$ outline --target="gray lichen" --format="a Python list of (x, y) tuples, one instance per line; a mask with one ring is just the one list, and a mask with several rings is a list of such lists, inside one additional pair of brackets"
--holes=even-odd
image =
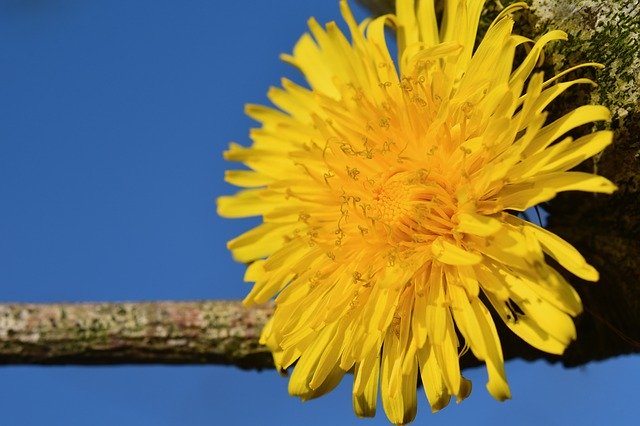
[(618, 127), (625, 127), (625, 119), (640, 111), (640, 0), (566, 0), (560, 2), (556, 0), (532, 0), (531, 8), (537, 19), (538, 29), (553, 28), (561, 29), (569, 34), (569, 41), (561, 46), (553, 55), (553, 64), (557, 71), (585, 61), (594, 61), (604, 64), (605, 68), (597, 74), (598, 89), (592, 91), (592, 102), (607, 105), (610, 109)]
[(179, 363), (207, 363), (230, 364), (245, 368), (272, 368), (272, 359), (268, 349), (260, 345), (258, 340), (260, 331), (273, 309), (269, 304), (247, 310), (240, 302), (222, 301), (196, 302), (115, 303), (109, 304), (60, 304), (44, 305), (32, 304), (0, 305), (0, 364), (17, 363), (56, 364)]

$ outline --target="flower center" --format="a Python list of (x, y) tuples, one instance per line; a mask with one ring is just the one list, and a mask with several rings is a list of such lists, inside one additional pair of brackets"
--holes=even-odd
[(405, 171), (392, 173), (373, 186), (371, 193), (371, 204), (373, 208), (370, 217), (380, 228), (388, 233), (390, 240), (396, 242), (407, 241), (422, 242), (433, 239), (437, 236), (450, 232), (454, 225), (451, 221), (451, 217), (455, 212), (456, 207), (455, 200), (444, 185), (439, 183), (439, 179), (423, 169), (412, 171)]
[(411, 215), (410, 188), (398, 180), (390, 180), (374, 188), (373, 193), (373, 199), (381, 221), (391, 226), (395, 223), (403, 221), (403, 218)]

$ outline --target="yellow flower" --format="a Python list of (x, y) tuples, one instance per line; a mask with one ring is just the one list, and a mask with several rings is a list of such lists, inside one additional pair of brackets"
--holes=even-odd
[[(263, 331), (262, 342), (272, 349), (277, 367), (284, 370), (295, 363), (288, 392), (307, 400), (331, 391), (349, 370), (354, 373), (353, 406), (358, 416), (374, 416), (378, 389), (389, 421), (402, 425), (415, 417), (418, 374), (433, 412), (445, 407), (453, 395), (460, 401), (469, 394), (471, 385), (460, 373), (459, 356), (468, 349), (487, 365), (489, 394), (500, 400), (510, 397), (499, 338), (487, 305), (491, 306), (511, 330), (534, 347), (559, 355), (576, 335), (572, 317), (580, 313), (582, 304), (575, 290), (545, 261), (545, 254), (582, 279), (597, 282), (598, 274), (572, 246), (552, 233), (518, 217), (517, 213), (550, 199), (563, 190), (611, 193), (616, 187), (602, 176), (568, 170), (611, 144), (612, 132), (602, 130), (574, 140), (564, 134), (583, 124), (610, 119), (605, 106), (582, 106), (547, 124), (545, 107), (573, 84), (593, 83), (585, 78), (558, 82), (568, 71), (548, 79), (533, 71), (546, 43), (567, 38), (562, 31), (551, 31), (535, 42), (512, 33), (511, 11), (526, 7), (522, 2), (508, 7), (496, 19), (475, 51), (473, 47), (484, 0), (446, 0), (439, 30), (433, 1), (397, 0), (396, 13), (357, 24), (345, 0), (339, 4), (351, 38), (331, 22), (324, 28), (311, 18), (310, 30), (283, 59), (298, 68), (306, 77), (309, 89), (285, 79), (268, 96), (278, 109), (249, 105), (246, 112), (262, 126), (251, 131), (252, 145), (249, 149), (233, 143), (224, 157), (245, 164), (249, 169), (226, 171), (226, 181), (246, 189), (218, 200), (219, 214), (229, 217), (261, 216), (264, 223), (227, 243), (237, 261), (249, 263), (245, 279), (256, 283), (244, 303), (262, 303), (277, 295), (275, 314)], [(385, 26), (395, 28), (399, 58), (395, 64), (385, 41)], [(529, 52), (513, 70), (516, 49)]]

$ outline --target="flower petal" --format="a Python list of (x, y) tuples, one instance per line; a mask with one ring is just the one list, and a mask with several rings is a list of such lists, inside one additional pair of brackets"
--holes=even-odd
[(457, 325), (474, 354), (478, 359), (486, 361), (489, 378), (487, 388), (494, 398), (502, 400), (511, 398), (504, 370), (504, 364), (502, 352), (495, 326), (487, 310), (477, 298), (468, 299), (463, 289), (454, 285), (449, 287), (453, 307), (452, 311)]
[(452, 265), (473, 265), (479, 263), (483, 257), (480, 254), (466, 250), (439, 237), (431, 244), (431, 250), (436, 260), (445, 264)]
[(515, 223), (520, 223), (531, 230), (542, 246), (543, 250), (570, 272), (583, 279), (589, 281), (598, 281), (599, 277), (597, 270), (587, 263), (583, 256), (570, 244), (555, 234), (545, 229), (533, 224), (514, 217), (508, 219)]
[(353, 405), (355, 413), (360, 417), (374, 417), (376, 412), (376, 406), (378, 390), (378, 383), (380, 367), (380, 348), (375, 348), (360, 362), (358, 363), (354, 372), (353, 395)]
[(485, 237), (494, 234), (499, 231), (501, 226), (499, 221), (493, 217), (471, 213), (461, 213), (457, 214), (458, 224), (456, 231)]
[(402, 376), (400, 370), (401, 361), (403, 358), (403, 353), (405, 348), (401, 347), (398, 340), (391, 329), (387, 333), (383, 344), (381, 370), (381, 397), (384, 409), (390, 421), (395, 424), (405, 424), (411, 422), (415, 417), (417, 410), (416, 388), (418, 368), (416, 359), (413, 362), (412, 370), (406, 376)]
[(451, 397), (448, 391), (436, 359), (435, 354), (431, 345), (429, 343), (417, 351), (419, 363), (421, 378), (424, 390), (433, 412), (435, 413), (448, 405)]

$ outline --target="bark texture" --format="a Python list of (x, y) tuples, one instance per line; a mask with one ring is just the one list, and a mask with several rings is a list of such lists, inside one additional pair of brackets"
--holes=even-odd
[(199, 302), (102, 303), (96, 304), (24, 304), (0, 305), (0, 364), (74, 364), (85, 365), (108, 364), (222, 364), (254, 369), (273, 368), (272, 358), (268, 350), (258, 342), (261, 330), (272, 310), (271, 304), (246, 310), (238, 301), (205, 301)]

